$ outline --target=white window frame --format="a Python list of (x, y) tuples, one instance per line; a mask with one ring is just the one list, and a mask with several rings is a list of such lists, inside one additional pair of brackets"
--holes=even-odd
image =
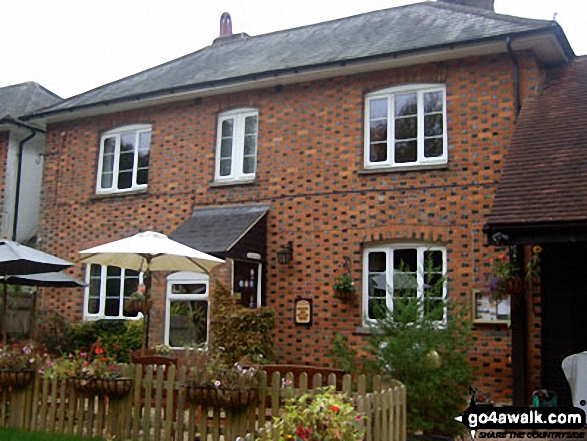
[[(445, 164), (448, 162), (447, 123), (446, 88), (445, 84), (419, 84), (394, 87), (368, 94), (365, 99), (364, 144), (364, 169), (402, 169), (420, 166), (429, 166)], [(399, 94), (406, 94), (416, 92), (418, 101), (417, 112), (417, 160), (412, 162), (395, 162), (394, 156), (395, 150), (395, 120), (394, 97)], [(425, 93), (432, 93), (441, 91), (443, 98), (443, 132), (442, 136), (443, 152), (441, 156), (435, 157), (424, 157), (424, 111), (423, 98)], [(370, 135), (370, 104), (372, 100), (387, 99), (387, 161), (371, 162), (370, 157), (371, 144)]]
[[(209, 339), (210, 333), (210, 285), (209, 276), (201, 273), (187, 272), (179, 272), (169, 275), (167, 279), (166, 298), (165, 317), (164, 338), (164, 343), (170, 346), (169, 339), (169, 330), (171, 319), (170, 309), (171, 309), (171, 301), (205, 301), (208, 303), (207, 314), (207, 336)], [(206, 284), (206, 294), (174, 294), (172, 291), (172, 284)], [(172, 348), (180, 349), (184, 347), (174, 347)]]
[[(419, 243), (390, 243), (365, 247), (363, 254), (363, 297), (362, 301), (363, 321), (366, 326), (370, 323), (375, 323), (377, 319), (369, 318), (369, 262), (368, 257), (370, 253), (377, 252), (381, 252), (386, 254), (386, 271), (385, 276), (386, 290), (385, 299), (386, 307), (393, 312), (393, 295), (394, 289), (393, 254), (395, 250), (408, 250), (415, 249), (417, 252), (417, 269), (416, 273), (417, 281), (417, 298), (421, 301), (424, 297), (424, 253), (428, 251), (438, 251), (442, 252), (442, 275), (444, 279), (443, 285), (442, 298), (445, 302), (443, 316), (443, 320), (438, 322), (439, 325), (446, 323), (447, 315), (446, 298), (447, 300), (447, 285), (446, 280), (447, 264), (446, 247)], [(423, 306), (420, 310), (420, 316), (424, 315)]]
[[(152, 134), (152, 125), (140, 124), (142, 125), (131, 125), (117, 128), (104, 133), (101, 138), (96, 191), (99, 194), (119, 193), (138, 190), (147, 188), (148, 183), (142, 184), (137, 184), (139, 137), (140, 135), (146, 133)], [(135, 146), (133, 163), (132, 184), (130, 188), (118, 189), (119, 167), (121, 137), (128, 134), (135, 134)], [(110, 138), (115, 138), (115, 147), (113, 165), (112, 187), (103, 187), (103, 181), (104, 155), (105, 141)], [(149, 144), (149, 153), (152, 147)]]
[[(218, 118), (216, 150), (215, 179), (216, 182), (228, 182), (251, 181), (255, 179), (257, 166), (259, 121), (258, 110), (249, 108), (234, 110), (220, 114)], [(244, 172), (244, 163), (245, 155), (244, 151), (245, 137), (245, 118), (253, 116), (257, 118), (257, 131), (255, 135), (254, 171), (251, 173)], [(233, 139), (231, 159), (231, 171), (229, 175), (221, 176), (221, 145), (223, 137), (222, 128), (223, 121), (234, 120), (232, 139)]]
[[(100, 305), (99, 309), (97, 313), (90, 313), (89, 308), (91, 281), (91, 266), (96, 264), (88, 264), (86, 267), (86, 281), (88, 285), (85, 287), (84, 294), (83, 320), (90, 320), (106, 319), (111, 320), (135, 320), (143, 318), (143, 314), (139, 312), (137, 316), (124, 316), (124, 278), (127, 270), (123, 268), (120, 268), (121, 272), (120, 297), (119, 310), (119, 314), (115, 316), (108, 316), (105, 314), (105, 310), (107, 294), (106, 290), (107, 284), (107, 265), (99, 265), (101, 270), (100, 279), (100, 289), (99, 293)], [(143, 284), (143, 275), (142, 271), (139, 275), (138, 283)]]

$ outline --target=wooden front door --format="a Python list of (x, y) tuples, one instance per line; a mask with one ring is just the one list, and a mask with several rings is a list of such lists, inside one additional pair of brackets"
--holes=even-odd
[(542, 309), (542, 375), (544, 387), (555, 391), (559, 396), (559, 405), (571, 405), (570, 390), (561, 367), (562, 361), (566, 356), (587, 350), (587, 243), (564, 243), (544, 246), (541, 265), (543, 284)]

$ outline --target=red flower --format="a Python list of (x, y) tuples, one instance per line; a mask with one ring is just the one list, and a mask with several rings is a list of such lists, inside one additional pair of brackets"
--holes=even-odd
[(102, 354), (104, 351), (101, 347), (98, 347), (95, 349), (95, 353), (98, 354)]
[(304, 440), (310, 439), (309, 438), (311, 434), (311, 430), (310, 428), (306, 428), (302, 426), (298, 426), (297, 431), (297, 435)]
[(329, 407), (329, 409), (335, 412), (337, 412), (341, 409), (338, 407), (333, 405)]

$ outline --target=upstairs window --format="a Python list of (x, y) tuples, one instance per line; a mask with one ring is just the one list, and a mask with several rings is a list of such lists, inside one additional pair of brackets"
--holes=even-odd
[(219, 115), (218, 128), (215, 180), (219, 182), (228, 181), (251, 180), (255, 179), (257, 151), (258, 117), (258, 111), (250, 109), (241, 109)]
[(151, 136), (151, 127), (147, 125), (137, 125), (124, 127), (108, 132), (101, 138), (97, 193), (111, 193), (128, 191), (146, 188), (148, 180)]
[(447, 162), (446, 109), (446, 92), (444, 85), (420, 85), (411, 87), (403, 86), (374, 93), (367, 96), (365, 109), (365, 147), (364, 164), (366, 169), (396, 168), (410, 166), (443, 164)]
[[(418, 308), (404, 309), (442, 324), (446, 321), (446, 285), (445, 281), (446, 269), (446, 252), (444, 248), (418, 245), (396, 244), (366, 248), (364, 256), (364, 278), (363, 313), (366, 321), (379, 320), (388, 309), (393, 314), (396, 309), (411, 302)], [(410, 321), (414, 321), (418, 318), (414, 316)]]

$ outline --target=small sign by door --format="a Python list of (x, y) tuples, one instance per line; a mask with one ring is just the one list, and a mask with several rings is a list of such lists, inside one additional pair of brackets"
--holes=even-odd
[(312, 299), (299, 298), (294, 301), (294, 317), (296, 325), (311, 325), (312, 321)]

